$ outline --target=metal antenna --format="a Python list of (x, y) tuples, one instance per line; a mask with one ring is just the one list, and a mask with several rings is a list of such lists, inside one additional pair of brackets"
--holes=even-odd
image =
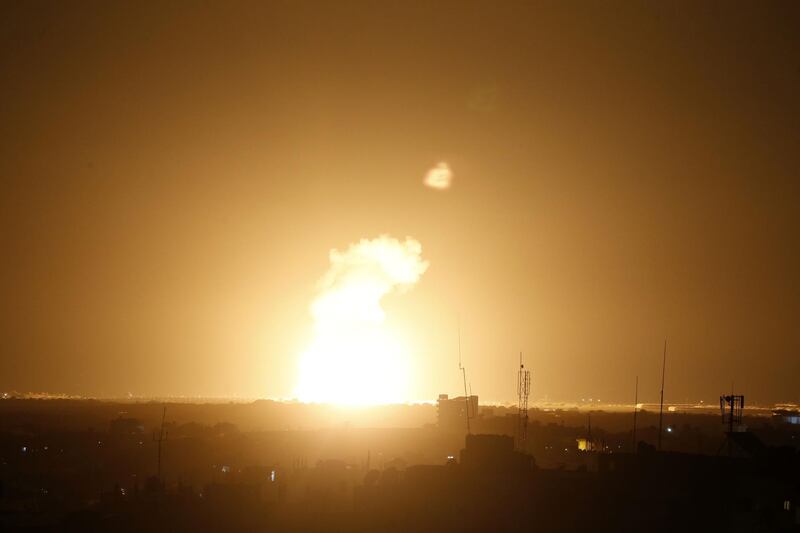
[(635, 393), (634, 410), (633, 423), (632, 446), (632, 453), (636, 453), (637, 447), (636, 437), (637, 423), (638, 401), (638, 376), (637, 374), (635, 384)]
[(660, 401), (659, 424), (658, 446), (658, 450), (661, 451), (662, 438), (663, 416), (664, 385), (665, 372), (666, 350), (667, 344), (667, 340), (665, 337), (664, 343), (664, 347), (662, 365), (662, 377), (661, 384)]
[(463, 379), (465, 400), (466, 406), (465, 419), (466, 417), (467, 434), (471, 434), (470, 421), (470, 398), (468, 394), (467, 388), (466, 373), (465, 369), (462, 364), (461, 349), (461, 340), (460, 317), (458, 323), (458, 344), (459, 366), (459, 370), (461, 370)]
[(530, 389), (530, 371), (524, 369), (522, 358), (522, 352), (520, 352), (520, 364), (518, 374), (518, 382), (517, 386), (518, 400), (518, 422), (517, 433), (518, 441), (517, 445), (523, 452), (526, 448), (528, 413), (528, 400)]
[[(728, 455), (732, 457), (733, 449), (733, 434), (735, 430), (740, 430), (742, 425), (744, 404), (744, 395), (736, 395), (732, 394), (728, 396), (720, 396), (720, 407), (723, 424), (728, 424), (728, 429), (726, 432), (726, 437), (717, 453), (718, 454), (727, 443), (728, 448)], [(730, 410), (728, 413), (728, 406)]]
[(162, 470), (162, 442), (167, 439), (167, 433), (164, 428), (165, 419), (166, 411), (166, 406), (163, 407), (161, 426), (157, 436), (154, 430), (153, 440), (157, 442), (158, 450), (158, 479), (161, 480)]

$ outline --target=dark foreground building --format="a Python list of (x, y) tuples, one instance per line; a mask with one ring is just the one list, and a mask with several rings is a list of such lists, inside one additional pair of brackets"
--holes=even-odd
[[(229, 424), (171, 426), (166, 448), (167, 466), (162, 480), (155, 476), (156, 443), (150, 431), (143, 433), (138, 420), (118, 418), (106, 431), (40, 431), (30, 423), (0, 433), (0, 531), (416, 531), (657, 532), (661, 531), (740, 532), (800, 532), (800, 454), (790, 443), (798, 440), (794, 425), (782, 422), (760, 430), (769, 446), (748, 432), (729, 432), (716, 455), (674, 451), (657, 452), (653, 446), (641, 442), (636, 453), (621, 453), (632, 446), (608, 445), (604, 434), (586, 452), (573, 443), (583, 430), (557, 424), (537, 425), (532, 436), (540, 448), (571, 461), (554, 466), (518, 449), (512, 437), (501, 434), (503, 418), (476, 418), (473, 428), (498, 428), (498, 433), (461, 435), (440, 427), (416, 428), (403, 436), (395, 430), (374, 435), (372, 452), (356, 456), (352, 442), (364, 443), (368, 434), (344, 429), (335, 433), (303, 432), (242, 433)], [(333, 458), (315, 458), (311, 465), (302, 457), (303, 449), (324, 439)], [(400, 440), (409, 448), (434, 450), (418, 459), (383, 452)], [(676, 426), (670, 434), (671, 446), (696, 441), (697, 432), (688, 426)], [(297, 454), (297, 461), (277, 460), (281, 453)]]
[(536, 469), (532, 457), (514, 450), (512, 437), (492, 435), (468, 435), (460, 464), (409, 467), (402, 478), (361, 488), (356, 494), (357, 510), (367, 521), (368, 529), (379, 530), (478, 531), (704, 531), (800, 531), (800, 472), (797, 453), (790, 449), (766, 449), (757, 457), (744, 458), (656, 452), (646, 447), (639, 453), (597, 454), (597, 472)]

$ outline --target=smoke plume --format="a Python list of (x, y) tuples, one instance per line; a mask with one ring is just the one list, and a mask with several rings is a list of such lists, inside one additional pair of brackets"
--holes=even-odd
[(421, 258), (421, 243), (409, 237), (402, 241), (385, 235), (371, 240), (365, 239), (350, 245), (345, 251), (333, 250), (329, 253), (330, 267), (318, 284), (319, 293), (310, 306), (314, 322), (314, 337), (309, 348), (300, 359), (300, 376), (295, 395), (302, 400), (353, 404), (397, 402), (407, 400), (408, 358), (401, 344), (384, 326), (385, 314), (380, 301), (388, 294), (407, 290), (417, 283), (428, 267), (428, 263)]

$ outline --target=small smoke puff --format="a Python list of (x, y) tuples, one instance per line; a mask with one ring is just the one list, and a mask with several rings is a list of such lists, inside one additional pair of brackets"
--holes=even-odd
[(449, 166), (446, 162), (440, 162), (428, 171), (424, 180), (424, 184), (429, 187), (439, 190), (444, 190), (449, 188), (452, 180), (453, 174)]

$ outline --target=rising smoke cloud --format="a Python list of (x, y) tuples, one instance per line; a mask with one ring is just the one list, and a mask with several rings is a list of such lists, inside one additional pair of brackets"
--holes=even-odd
[(410, 237), (402, 242), (385, 235), (371, 240), (364, 239), (352, 245), (344, 252), (334, 249), (329, 253), (330, 267), (319, 283), (320, 293), (312, 305), (312, 314), (319, 325), (335, 322), (365, 321), (378, 322), (383, 320), (384, 316), (380, 303), (381, 299), (390, 292), (406, 290), (416, 283), (429, 266), (421, 257), (421, 244)]
[(314, 337), (308, 350), (300, 358), (300, 377), (295, 395), (303, 401), (347, 403), (387, 403), (407, 400), (408, 357), (399, 341), (384, 327), (385, 314), (380, 301), (388, 294), (407, 290), (417, 283), (429, 266), (421, 257), (422, 247), (418, 240), (408, 237), (403, 241), (385, 235), (374, 239), (364, 239), (350, 245), (345, 251), (331, 250), (329, 255), (330, 267), (318, 284), (318, 294), (311, 305), (311, 313), (314, 320)]

